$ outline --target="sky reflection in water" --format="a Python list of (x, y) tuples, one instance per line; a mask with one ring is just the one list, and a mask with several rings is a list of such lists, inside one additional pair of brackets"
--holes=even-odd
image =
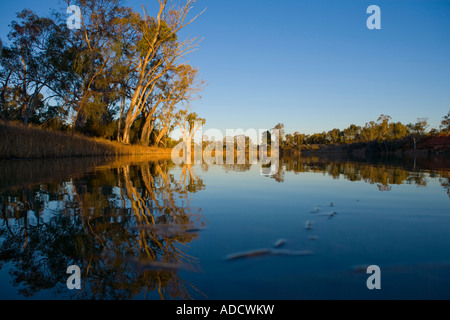
[[(280, 171), (273, 177), (261, 176), (259, 165), (211, 165), (175, 166), (168, 160), (150, 161), (146, 159), (124, 158), (106, 162), (102, 159), (7, 162), (0, 163), (0, 278), (2, 299), (25, 298), (182, 299), (267, 299), (428, 298), (449, 299), (450, 231), (448, 159), (354, 159), (307, 157), (283, 159)], [(380, 265), (382, 274), (382, 290), (374, 291), (367, 290), (364, 265)], [(81, 266), (83, 290), (68, 291), (66, 268), (73, 264)]]

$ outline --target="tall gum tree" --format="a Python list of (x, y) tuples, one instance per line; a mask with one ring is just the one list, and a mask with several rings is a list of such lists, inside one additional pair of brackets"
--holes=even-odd
[(74, 64), (74, 70), (82, 82), (73, 93), (70, 103), (73, 107), (74, 115), (72, 128), (83, 127), (87, 118), (93, 115), (104, 113), (111, 104), (112, 98), (104, 98), (117, 88), (117, 82), (112, 79), (113, 69), (118, 63), (117, 58), (121, 53), (119, 44), (123, 30), (120, 20), (129, 17), (131, 10), (119, 5), (119, 0), (102, 1), (98, 0), (81, 0), (73, 1), (66, 0), (67, 5), (74, 4), (80, 7), (80, 29), (70, 30), (70, 40), (76, 53)]
[[(169, 131), (176, 114), (177, 106), (187, 105), (193, 100), (197, 98), (197, 93), (201, 91), (204, 81), (197, 81), (198, 75), (198, 70), (187, 64), (182, 64), (173, 69), (165, 81), (161, 81), (157, 95), (155, 95), (151, 110), (146, 118), (142, 132), (141, 139), (141, 143), (148, 145), (151, 132), (155, 133), (154, 145), (158, 146), (162, 139)], [(157, 119), (158, 130), (153, 131)], [(158, 108), (158, 114), (154, 113)]]
[[(197, 47), (198, 43), (197, 38), (178, 41), (177, 36), (178, 32), (193, 22), (199, 15), (188, 21), (187, 17), (195, 0), (189, 0), (177, 10), (173, 7), (169, 7), (168, 0), (159, 0), (159, 10), (155, 18), (148, 16), (145, 12), (143, 17), (136, 13), (133, 13), (126, 23), (130, 24), (140, 32), (141, 38), (136, 46), (133, 61), (137, 80), (124, 123), (123, 142), (129, 144), (132, 125), (139, 116), (144, 112), (145, 108), (149, 106), (148, 101), (152, 94), (159, 80), (177, 65), (182, 57), (191, 52)], [(153, 105), (147, 112), (146, 117), (152, 117), (156, 110)]]

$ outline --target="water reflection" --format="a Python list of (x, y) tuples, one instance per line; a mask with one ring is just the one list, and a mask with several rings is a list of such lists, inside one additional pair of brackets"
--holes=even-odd
[[(361, 181), (371, 184), (376, 184), (380, 191), (392, 191), (392, 185), (409, 184), (413, 184), (419, 186), (427, 186), (427, 178), (439, 178), (440, 182), (450, 197), (450, 158), (442, 157), (438, 157), (404, 158), (357, 158), (339, 154), (337, 155), (306, 156), (294, 156), (282, 157), (277, 171), (269, 175), (266, 175), (280, 183), (285, 182), (285, 172), (291, 172), (295, 174), (304, 173), (319, 173), (328, 175), (335, 179), (343, 178), (352, 182)], [(245, 164), (221, 164), (225, 171), (244, 172), (250, 171), (253, 166), (267, 168), (271, 168), (271, 163), (252, 165), (247, 160)], [(203, 167), (209, 167), (206, 163)]]
[(450, 172), (448, 168), (450, 167), (450, 160), (446, 158), (431, 158), (433, 159), (422, 158), (419, 162), (417, 158), (405, 159), (392, 158), (370, 159), (365, 158), (364, 161), (352, 158), (338, 157), (331, 158), (328, 156), (317, 157), (287, 157), (282, 159), (282, 165), (277, 173), (271, 177), (279, 182), (284, 182), (284, 172), (292, 172), (296, 174), (306, 172), (327, 174), (335, 179), (343, 178), (350, 181), (362, 181), (372, 184), (376, 184), (380, 191), (391, 191), (392, 185), (409, 184), (414, 184), (418, 186), (427, 186), (427, 177), (434, 178), (439, 178), (441, 184), (446, 190), (450, 198)]
[[(445, 157), (432, 157), (422, 156), (418, 159), (415, 157), (409, 158), (405, 157), (359, 158), (352, 157), (342, 154), (332, 155), (328, 154), (324, 154), (319, 156), (290, 156), (282, 157), (279, 161), (281, 165), (273, 166), (271, 162), (264, 164), (260, 163), (252, 164), (246, 157), (244, 163), (234, 164), (228, 164), (224, 163), (220, 164), (226, 172), (248, 172), (254, 167), (266, 169), (267, 172), (274, 168), (278, 168), (276, 171), (269, 174), (263, 174), (281, 183), (285, 182), (285, 172), (293, 172), (294, 174), (305, 173), (319, 173), (326, 174), (336, 179), (343, 178), (350, 181), (362, 181), (372, 184), (376, 184), (380, 191), (390, 191), (392, 185), (397, 185), (406, 183), (421, 186), (427, 186), (427, 177), (440, 179), (442, 186), (446, 189), (450, 196), (449, 184), (450, 174), (449, 170), (450, 164), (450, 160)], [(210, 164), (204, 163), (201, 166), (203, 171), (207, 171)]]
[[(8, 263), (13, 284), (18, 287), (21, 295), (32, 296), (44, 289), (53, 289), (56, 294), (66, 292), (67, 266), (78, 265), (82, 271), (82, 290), (76, 293), (76, 298), (91, 299), (129, 299), (156, 291), (161, 299), (189, 299), (192, 286), (176, 275), (179, 268), (199, 270), (198, 260), (183, 253), (184, 246), (196, 239), (204, 223), (200, 211), (190, 206), (190, 195), (204, 189), (204, 185), (190, 166), (183, 166), (179, 178), (168, 172), (173, 165), (167, 160), (135, 164), (116, 164), (105, 166), (95, 172), (56, 183), (37, 184), (18, 188), (3, 188), (0, 192), (1, 225), (0, 230), (0, 267)], [(165, 232), (166, 226), (171, 226), (170, 232)]]
[[(207, 177), (211, 164), (175, 166), (169, 159), (122, 158), (113, 160), (91, 158), (51, 161), (23, 161), (0, 162), (0, 269), (9, 270), (9, 278), (22, 296), (31, 297), (47, 290), (52, 292), (51, 296), (66, 297), (69, 292), (76, 299), (128, 299), (139, 298), (190, 299), (193, 291), (200, 292), (195, 286), (180, 277), (180, 270), (194, 272), (202, 270), (199, 260), (187, 254), (187, 246), (200, 238), (206, 222), (199, 207), (206, 203), (192, 203), (192, 195), (205, 189), (205, 183), (200, 177), (199, 171)], [(395, 159), (350, 159), (335, 155), (335, 157), (290, 157), (281, 159), (279, 170), (269, 177), (282, 184), (292, 178), (292, 174), (309, 173), (328, 175), (336, 179), (344, 178), (349, 181), (361, 181), (378, 186), (373, 190), (390, 191), (393, 185), (413, 184), (423, 188), (431, 178), (438, 178), (446, 193), (450, 194), (450, 160), (445, 158)], [(67, 268), (71, 265), (78, 265), (82, 271), (82, 290), (73, 293), (66, 288)], [(224, 171), (259, 176), (261, 164), (221, 164)], [(270, 248), (257, 251), (265, 254), (304, 255), (303, 251), (277, 250)], [(246, 190), (220, 189), (231, 197)], [(276, 207), (287, 206), (281, 192)], [(255, 256), (255, 251), (245, 252), (230, 257)], [(230, 239), (220, 238), (224, 243)], [(310, 239), (318, 240), (313, 234)], [(241, 221), (231, 221), (235, 225)], [(255, 234), (245, 234), (251, 238)], [(278, 188), (270, 191), (280, 192)], [(206, 248), (212, 251), (218, 248)]]

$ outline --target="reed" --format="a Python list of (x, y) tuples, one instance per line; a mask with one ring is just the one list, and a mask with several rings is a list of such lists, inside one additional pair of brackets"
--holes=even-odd
[(30, 159), (49, 158), (72, 157), (101, 156), (134, 155), (163, 154), (170, 153), (172, 149), (165, 149), (153, 147), (134, 145), (126, 145), (116, 141), (111, 141), (99, 138), (93, 138), (75, 134), (47, 129), (33, 126), (24, 126), (19, 123), (5, 122), (0, 122), (0, 159)]

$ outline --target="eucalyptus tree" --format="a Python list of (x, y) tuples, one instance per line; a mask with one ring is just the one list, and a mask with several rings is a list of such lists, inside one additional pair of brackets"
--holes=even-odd
[(407, 126), (410, 132), (411, 137), (413, 141), (414, 150), (418, 149), (417, 148), (417, 139), (425, 134), (426, 130), (428, 126), (428, 122), (426, 118), (418, 118), (416, 123), (412, 124), (413, 123), (408, 124)]
[(148, 16), (145, 10), (143, 16), (133, 11), (128, 19), (123, 20), (123, 23), (129, 24), (133, 29), (137, 31), (140, 37), (139, 41), (134, 45), (134, 53), (131, 58), (133, 62), (132, 71), (137, 74), (134, 90), (126, 116), (124, 125), (123, 140), (124, 143), (130, 143), (130, 134), (133, 123), (144, 111), (147, 112), (146, 118), (152, 117), (156, 111), (153, 106), (148, 100), (155, 96), (154, 91), (160, 80), (178, 65), (181, 64), (181, 59), (187, 54), (193, 51), (198, 44), (197, 38), (178, 41), (178, 32), (195, 20), (197, 16), (190, 20), (186, 20), (191, 10), (194, 0), (188, 0), (179, 8), (169, 7), (168, 0), (159, 0), (159, 10), (156, 17)]
[(181, 133), (183, 142), (182, 142), (184, 153), (183, 158), (185, 159), (185, 163), (190, 164), (191, 159), (192, 143), (195, 135), (201, 127), (205, 124), (206, 120), (204, 118), (200, 118), (198, 114), (196, 113), (189, 112), (189, 106), (185, 109), (179, 110), (176, 114), (174, 118), (174, 126), (179, 128)]
[[(197, 81), (198, 75), (198, 70), (186, 64), (182, 64), (173, 69), (165, 80), (160, 82), (157, 93), (155, 96), (152, 111), (146, 119), (144, 125), (141, 138), (141, 143), (148, 144), (149, 138), (152, 131), (155, 132), (155, 145), (158, 147), (163, 137), (169, 135), (176, 113), (177, 107), (187, 106), (193, 100), (197, 97), (196, 94), (202, 89), (203, 81)], [(158, 131), (153, 131), (154, 125), (157, 119)]]
[(120, 68), (124, 59), (123, 51), (126, 44), (123, 37), (126, 33), (119, 21), (130, 15), (131, 9), (121, 6), (119, 0), (104, 1), (96, 0), (78, 0), (67, 4), (77, 5), (80, 9), (80, 28), (71, 30), (70, 39), (75, 55), (73, 67), (78, 77), (79, 84), (72, 93), (68, 102), (71, 106), (74, 113), (73, 115), (72, 128), (83, 128), (89, 119), (98, 121), (107, 116), (113, 117), (118, 100), (120, 102), (121, 92), (120, 80), (124, 75), (124, 69)]
[[(3, 83), (1, 98), (3, 113), (8, 109), (9, 116), (16, 119), (20, 119), (24, 124), (28, 124), (32, 118), (37, 116), (39, 112), (45, 112), (46, 101), (56, 96), (55, 85), (61, 75), (62, 65), (65, 61), (60, 61), (64, 54), (66, 30), (56, 23), (50, 18), (38, 16), (30, 10), (26, 9), (17, 14), (18, 21), (11, 22), (11, 30), (8, 35), (11, 45), (4, 50), (1, 60), (1, 70), (0, 77)], [(9, 95), (8, 100), (5, 95)]]
[(440, 127), (441, 131), (445, 133), (449, 133), (450, 131), (450, 110), (447, 115), (443, 117), (443, 120), (441, 121), (441, 125)]
[(351, 124), (349, 127), (343, 130), (343, 138), (345, 142), (354, 142), (358, 140), (361, 132), (361, 127), (354, 124)]

